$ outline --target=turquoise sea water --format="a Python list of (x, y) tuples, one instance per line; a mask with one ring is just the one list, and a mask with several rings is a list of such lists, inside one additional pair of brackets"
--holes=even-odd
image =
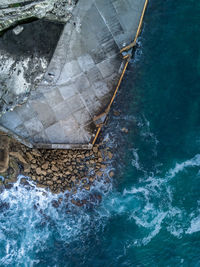
[[(11, 189), (0, 194), (0, 266), (186, 266), (200, 266), (200, 93), (199, 89), (200, 67), (200, 2), (196, 0), (151, 0), (145, 16), (143, 32), (138, 41), (138, 47), (135, 55), (130, 64), (120, 91), (112, 109), (121, 111), (120, 116), (115, 116), (111, 113), (108, 125), (104, 128), (104, 138), (115, 152), (115, 156), (109, 167), (115, 169), (115, 176), (112, 185), (99, 183), (91, 190), (102, 193), (102, 199), (100, 203), (93, 198), (90, 205), (83, 207), (75, 207), (70, 204), (70, 199), (66, 199), (58, 208), (52, 207), (52, 200), (56, 197), (33, 188), (26, 189), (18, 183)], [(129, 130), (128, 135), (120, 131), (124, 126)], [(78, 197), (87, 198), (89, 193), (84, 192)]]

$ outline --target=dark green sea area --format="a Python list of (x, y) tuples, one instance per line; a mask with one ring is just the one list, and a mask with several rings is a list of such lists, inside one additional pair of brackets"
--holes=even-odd
[[(106, 267), (151, 266), (173, 266), (196, 267), (200, 266), (200, 0), (150, 0), (144, 19), (143, 29), (138, 41), (135, 54), (131, 61), (101, 137), (114, 152), (114, 156), (109, 168), (114, 170), (115, 174), (112, 185), (99, 183), (91, 190), (102, 193), (102, 203), (88, 207), (73, 207), (66, 201), (57, 208), (51, 206), (52, 200), (55, 196), (45, 194), (32, 188), (27, 190), (18, 183), (12, 189), (4, 191), (0, 196), (0, 266), (77, 266)], [(122, 128), (128, 128), (128, 133), (123, 133)], [(116, 110), (120, 112), (120, 116), (116, 116)]]

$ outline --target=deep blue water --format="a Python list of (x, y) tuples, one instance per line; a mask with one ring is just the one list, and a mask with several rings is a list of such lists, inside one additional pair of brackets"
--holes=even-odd
[[(28, 190), (18, 184), (10, 190), (5, 191), (0, 196), (0, 200), (4, 202), (0, 207), (0, 266), (185, 266), (200, 266), (200, 93), (199, 89), (200, 67), (200, 2), (196, 0), (151, 0), (145, 16), (143, 31), (138, 41), (138, 47), (135, 55), (130, 64), (119, 93), (112, 109), (120, 111), (120, 116), (114, 116), (112, 110), (108, 124), (104, 130), (104, 139), (115, 152), (115, 156), (110, 165), (115, 171), (112, 185), (99, 183), (92, 190), (103, 193), (102, 203), (81, 208), (72, 206), (69, 199), (62, 203), (59, 208), (52, 207), (51, 200), (56, 197), (33, 188)], [(129, 130), (128, 134), (121, 131), (124, 126)]]

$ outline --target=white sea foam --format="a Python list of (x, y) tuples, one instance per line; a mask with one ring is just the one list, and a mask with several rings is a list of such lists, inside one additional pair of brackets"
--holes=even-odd
[[(169, 233), (179, 238), (185, 233), (189, 234), (200, 231), (200, 217), (191, 216), (192, 219), (190, 227), (186, 228), (186, 223), (182, 221), (185, 216), (184, 211), (172, 205), (173, 195), (168, 179), (165, 179), (152, 175), (137, 184), (131, 188), (124, 189), (122, 194), (112, 189), (112, 185), (98, 180), (91, 190), (105, 192), (102, 204), (95, 208), (92, 215), (83, 207), (77, 207), (71, 204), (71, 195), (66, 200), (64, 193), (56, 196), (42, 189), (37, 189), (32, 181), (28, 189), (20, 184), (21, 177), (10, 190), (5, 190), (0, 196), (0, 201), (9, 205), (0, 214), (0, 245), (4, 252), (0, 260), (0, 266), (12, 265), (14, 261), (29, 266), (36, 264), (32, 254), (34, 250), (37, 254), (42, 248), (45, 250), (52, 237), (51, 227), (54, 225), (57, 240), (69, 243), (80, 239), (89, 234), (91, 230), (96, 231), (103, 229), (110, 218), (114, 215), (120, 216), (125, 215), (128, 222), (137, 225), (141, 238), (132, 238), (127, 246), (143, 246), (148, 244), (160, 231), (164, 224)], [(167, 172), (165, 178), (174, 176), (188, 166), (200, 166), (200, 156), (196, 155), (195, 157), (182, 163), (178, 163), (174, 168)], [(77, 194), (74, 198), (81, 199), (85, 199), (90, 192), (78, 190)], [(56, 210), (52, 205), (52, 201), (58, 201), (61, 196), (64, 200)], [(133, 154), (135, 159), (139, 161), (139, 157)], [(16, 242), (19, 237), (20, 242)], [(6, 238), (9, 234), (9, 240)], [(187, 229), (186, 233), (184, 229)]]
[(134, 159), (132, 159), (132, 166), (134, 166), (137, 170), (141, 170), (143, 168), (140, 166), (139, 157), (138, 152), (137, 154), (138, 149), (133, 149), (133, 153)]
[(193, 219), (192, 219), (190, 227), (187, 229), (186, 234), (192, 234), (196, 232), (199, 232), (200, 230), (200, 216), (197, 217)]
[(195, 155), (193, 158), (192, 158), (181, 163), (176, 163), (175, 167), (169, 170), (168, 174), (167, 175), (169, 179), (173, 178), (174, 177), (180, 172), (182, 172), (185, 168), (189, 167), (193, 167), (200, 166), (200, 154)]
[[(23, 176), (20, 176), (18, 180), (11, 189), (3, 191), (0, 195), (0, 207), (1, 211), (0, 216), (0, 245), (1, 249), (0, 254), (0, 266), (15, 265), (15, 263), (25, 266), (32, 266), (36, 263), (40, 263), (32, 257), (34, 254), (46, 249), (52, 238), (53, 233), (51, 232), (52, 225), (56, 231), (56, 238), (58, 241), (71, 242), (78, 240), (81, 236), (86, 235), (90, 232), (90, 228), (97, 231), (101, 227), (102, 229), (104, 222), (110, 214), (105, 212), (103, 208), (96, 211), (94, 209), (95, 217), (90, 215), (85, 207), (77, 207), (72, 204), (71, 201), (72, 196), (65, 197), (65, 194), (54, 195), (41, 188), (36, 188), (35, 184), (27, 178), (29, 185), (22, 185), (20, 182)], [(76, 199), (85, 199), (93, 193), (97, 192), (108, 194), (111, 187), (111, 185), (102, 181), (97, 181), (95, 185), (91, 188), (91, 193), (85, 190), (79, 191), (72, 197)], [(52, 204), (54, 200), (58, 202), (60, 197), (64, 198), (60, 205), (56, 209)], [(90, 208), (94, 200), (90, 199), (88, 206)]]
[(137, 246), (146, 245), (159, 233), (162, 228), (162, 222), (165, 221), (165, 226), (169, 233), (177, 238), (181, 238), (184, 233), (190, 233), (196, 231), (200, 231), (200, 218), (193, 219), (191, 223), (191, 227), (185, 232), (185, 229), (188, 224), (188, 220), (184, 220), (187, 216), (186, 211), (172, 205), (173, 201), (173, 197), (172, 190), (169, 177), (171, 178), (177, 175), (181, 171), (188, 167), (200, 166), (200, 156), (196, 154), (196, 156), (189, 160), (187, 160), (181, 163), (177, 163), (175, 167), (169, 170), (163, 178), (162, 177), (150, 176), (146, 179), (141, 180), (138, 187), (133, 187), (130, 189), (126, 189), (122, 192), (124, 196), (131, 195), (136, 199), (139, 199), (140, 201), (139, 207), (136, 209), (132, 209), (129, 219), (134, 221), (141, 231), (141, 236), (144, 231), (148, 230), (146, 234), (143, 238), (132, 240), (129, 245), (132, 246), (132, 245)]

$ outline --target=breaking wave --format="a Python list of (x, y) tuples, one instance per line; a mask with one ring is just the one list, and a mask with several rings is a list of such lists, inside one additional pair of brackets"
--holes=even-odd
[[(108, 194), (111, 185), (102, 182), (97, 182), (90, 192), (84, 191), (78, 191), (75, 195), (71, 195), (67, 192), (55, 195), (41, 188), (37, 188), (34, 183), (27, 177), (19, 176), (18, 180), (11, 189), (4, 190), (0, 195), (0, 266), (9, 266), (17, 264), (17, 266), (33, 266), (41, 261), (36, 257), (41, 252), (49, 250), (50, 244), (62, 242), (69, 244), (75, 242), (79, 242), (90, 233), (90, 228), (98, 232), (105, 225), (104, 220), (107, 220), (107, 212), (101, 213), (93, 207), (100, 205), (102, 194)], [(72, 198), (76, 201), (82, 201), (85, 205), (77, 206), (72, 203)], [(53, 267), (57, 263), (55, 258), (55, 263), (52, 263)]]

